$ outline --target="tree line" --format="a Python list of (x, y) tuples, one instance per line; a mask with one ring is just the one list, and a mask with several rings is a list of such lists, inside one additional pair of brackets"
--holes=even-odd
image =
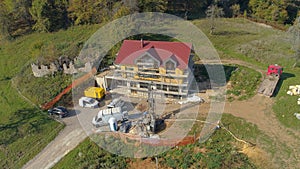
[(300, 6), (300, 1), (290, 0), (203, 0), (0, 0), (0, 32), (1, 38), (7, 38), (19, 36), (33, 31), (44, 32), (51, 32), (67, 28), (74, 25), (93, 24), (97, 24), (109, 21), (134, 12), (164, 12), (177, 15), (189, 19), (193, 19), (205, 17), (212, 12), (206, 12), (214, 8), (221, 9), (223, 17), (233, 17), (241, 15), (245, 15), (259, 19), (275, 22), (281, 24), (292, 24), (298, 15)]

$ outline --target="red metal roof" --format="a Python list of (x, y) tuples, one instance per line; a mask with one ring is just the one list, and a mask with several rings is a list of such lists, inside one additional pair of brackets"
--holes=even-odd
[(160, 61), (161, 65), (159, 66), (163, 66), (164, 62), (170, 58), (172, 58), (176, 63), (177, 61), (177, 67), (181, 69), (186, 69), (188, 65), (190, 54), (191, 54), (192, 44), (179, 42), (175, 42), (155, 41), (149, 41), (129, 40), (124, 40), (124, 41), (119, 52), (115, 61), (115, 64), (122, 65), (135, 65), (135, 59), (144, 54), (147, 52), (151, 55), (156, 59)]

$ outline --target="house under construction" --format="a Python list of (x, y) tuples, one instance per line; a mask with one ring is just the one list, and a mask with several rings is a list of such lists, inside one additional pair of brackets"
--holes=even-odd
[(150, 84), (152, 89), (158, 94), (168, 97), (177, 97), (181, 98), (187, 96), (189, 92), (189, 87), (191, 79), (193, 67), (193, 60), (194, 53), (192, 44), (179, 42), (148, 41), (129, 40), (125, 40), (123, 43), (114, 63), (116, 68), (114, 71), (107, 75), (101, 80), (101, 78), (96, 79), (99, 85), (103, 87), (113, 89), (118, 88), (122, 88), (132, 95), (141, 96), (148, 96), (148, 88)]

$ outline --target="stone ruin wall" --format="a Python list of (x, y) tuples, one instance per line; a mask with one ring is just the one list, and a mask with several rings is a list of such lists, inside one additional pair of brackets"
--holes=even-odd
[(31, 66), (33, 74), (36, 77), (42, 77), (48, 75), (52, 75), (56, 73), (57, 72), (62, 72), (66, 74), (75, 74), (79, 72), (89, 72), (92, 70), (92, 66), (90, 62), (85, 63), (85, 66), (80, 68), (75, 68), (74, 61), (63, 62), (59, 59), (58, 61), (50, 63), (50, 65), (38, 64), (32, 63)]

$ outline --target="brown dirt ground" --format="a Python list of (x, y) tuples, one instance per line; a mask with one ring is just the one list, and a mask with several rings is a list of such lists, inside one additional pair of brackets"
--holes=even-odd
[[(299, 150), (300, 144), (298, 136), (300, 136), (300, 132), (286, 128), (279, 123), (272, 110), (273, 100), (264, 96), (257, 95), (252, 98), (246, 101), (236, 101), (226, 104), (225, 108), (224, 113), (228, 113), (233, 115), (237, 117), (240, 117), (251, 123), (255, 124), (262, 131), (273, 140), (273, 144), (275, 151), (273, 155), (271, 155), (269, 151), (268, 154), (272, 156), (270, 159), (275, 166), (279, 168), (284, 164), (285, 168), (294, 168), (300, 165), (297, 164), (299, 157)], [(288, 153), (284, 153), (285, 151), (289, 151)]]
[[(140, 168), (147, 169), (155, 169), (156, 167), (155, 161), (154, 163), (150, 158), (148, 158), (144, 160), (138, 159), (135, 160), (137, 161), (130, 161), (129, 166), (130, 169), (142, 169)], [(161, 167), (160, 165), (159, 168)]]

